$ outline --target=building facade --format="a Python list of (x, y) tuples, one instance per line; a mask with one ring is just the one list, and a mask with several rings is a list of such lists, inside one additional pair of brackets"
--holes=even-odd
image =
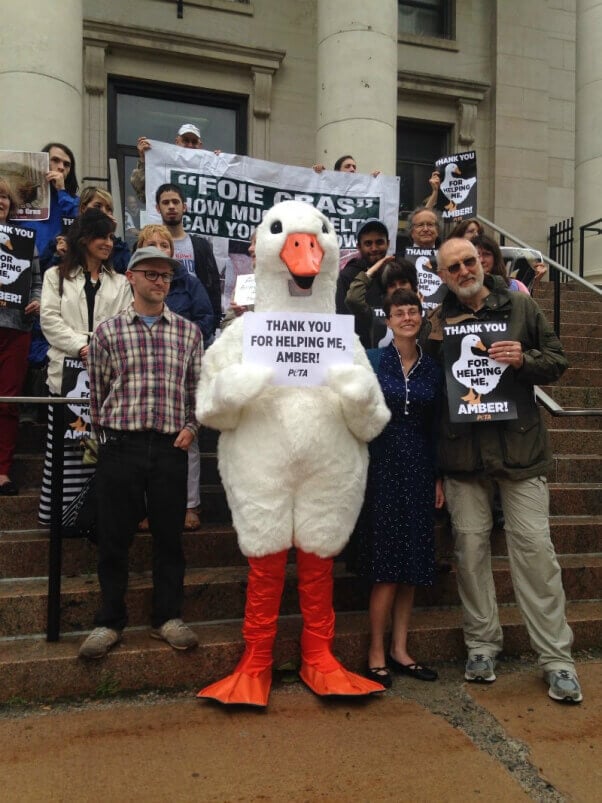
[[(602, 74), (602, 0), (370, 0), (142, 0), (93, 2), (89, 0), (31, 0), (25, 5), (3, 9), (3, 46), (0, 52), (1, 148), (35, 150), (52, 139), (71, 145), (79, 161), (78, 174), (90, 183), (108, 180), (108, 158), (117, 159), (122, 196), (129, 193), (127, 177), (136, 157), (135, 140), (140, 134), (171, 142), (181, 122), (194, 122), (201, 128), (205, 146), (295, 165), (332, 164), (343, 153), (353, 154), (362, 173), (376, 170), (401, 176), (401, 205), (406, 211), (429, 193), (428, 178), (435, 158), (446, 153), (476, 149), (479, 175), (479, 213), (547, 253), (548, 226), (575, 215), (576, 226), (602, 217), (596, 186), (602, 158), (597, 132)], [(602, 283), (602, 248), (593, 234), (586, 247), (585, 276)]]

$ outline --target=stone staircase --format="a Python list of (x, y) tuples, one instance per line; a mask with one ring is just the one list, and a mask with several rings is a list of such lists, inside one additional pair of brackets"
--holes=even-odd
[[(83, 694), (104, 695), (123, 690), (188, 687), (195, 690), (233, 668), (243, 648), (240, 632), (246, 589), (246, 561), (238, 550), (215, 463), (215, 433), (203, 431), (203, 528), (183, 535), (188, 567), (185, 584), (184, 617), (198, 632), (201, 647), (189, 653), (179, 653), (148, 637), (150, 602), (150, 536), (139, 533), (131, 552), (131, 575), (128, 602), (130, 623), (121, 645), (99, 662), (82, 662), (75, 657), (84, 632), (89, 631), (98, 600), (94, 547), (82, 539), (64, 541), (60, 642), (49, 644), (45, 639), (48, 547), (48, 532), (38, 527), (36, 519), (44, 435), (43, 428), (27, 424), (22, 430), (14, 477), (23, 490), (19, 496), (0, 500), (0, 703), (15, 699), (46, 699)], [(550, 480), (552, 535), (562, 567), (570, 621), (575, 633), (576, 650), (602, 645), (602, 417), (554, 418), (546, 413), (555, 457)], [(570, 284), (562, 287), (562, 339), (572, 365), (558, 384), (544, 389), (565, 408), (602, 407), (602, 301)], [(418, 592), (411, 636), (413, 652), (426, 662), (464, 658), (459, 602), (453, 568), (431, 590)], [(335, 566), (335, 605), (337, 612), (336, 652), (349, 668), (362, 669), (367, 641), (366, 591), (339, 561)], [(514, 600), (502, 531), (492, 533), (494, 574), (508, 654), (528, 650), (528, 639)], [(292, 553), (275, 652), (276, 666), (298, 658), (299, 615)], [(436, 527), (440, 554), (452, 553), (447, 521), (443, 517)], [(542, 288), (538, 300), (551, 319), (551, 287)]]

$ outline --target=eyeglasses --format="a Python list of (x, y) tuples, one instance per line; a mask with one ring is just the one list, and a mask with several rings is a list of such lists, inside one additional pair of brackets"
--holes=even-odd
[(472, 256), (465, 259), (460, 260), (457, 262), (450, 265), (443, 269), (447, 270), (452, 275), (458, 273), (462, 265), (469, 269), (474, 268), (477, 262), (477, 257)]
[(401, 311), (391, 312), (389, 316), (391, 319), (398, 320), (402, 320), (406, 318), (414, 318), (421, 317), (421, 311), (417, 308), (413, 307), (405, 311)]
[(139, 272), (143, 274), (148, 281), (154, 282), (160, 279), (166, 283), (171, 283), (174, 277), (174, 273), (160, 273), (156, 271), (148, 270), (132, 270), (133, 273)]
[(438, 224), (434, 223), (415, 223), (411, 225), (413, 229), (414, 228), (421, 229), (421, 228), (428, 229), (436, 229)]

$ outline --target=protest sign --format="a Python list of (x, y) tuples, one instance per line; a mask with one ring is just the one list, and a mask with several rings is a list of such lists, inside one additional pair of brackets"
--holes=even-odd
[(255, 303), (256, 289), (255, 278), (254, 274), (246, 274), (237, 276), (233, 299), (234, 303), (240, 306), (253, 306)]
[(509, 340), (507, 321), (491, 322), (466, 321), (460, 324), (444, 326), (444, 337), (443, 341), (446, 382), (450, 416), (453, 423), (507, 420), (517, 419), (517, 402), (532, 392), (515, 381), (515, 371), (506, 364), (494, 360), (487, 355), (490, 345), (499, 340)]
[(32, 277), (31, 267), (34, 254), (35, 238), (35, 232), (12, 224), (0, 224), (0, 307), (5, 308), (24, 310), (29, 303)]
[(476, 155), (473, 151), (442, 157), (435, 162), (435, 170), (441, 175), (441, 182), (436, 207), (441, 212), (444, 219), (460, 220), (476, 216), (477, 210), (477, 172)]
[(61, 390), (63, 397), (71, 397), (75, 400), (71, 405), (66, 403), (64, 440), (76, 440), (89, 435), (91, 428), (90, 423), (89, 404), (77, 401), (84, 397), (89, 398), (89, 378), (87, 370), (83, 362), (79, 359), (65, 357), (63, 363), (63, 373)]
[(308, 202), (324, 213), (334, 226), (342, 251), (355, 250), (357, 230), (370, 218), (381, 219), (387, 226), (393, 249), (398, 225), (399, 178), (380, 175), (376, 178), (364, 174), (327, 171), (317, 174), (313, 169), (286, 165), (225, 153), (217, 155), (209, 151), (182, 148), (171, 144), (151, 140), (151, 149), (146, 152), (145, 164), (146, 205), (149, 222), (160, 222), (155, 206), (155, 192), (162, 183), (175, 183), (185, 195), (187, 210), (182, 221), (185, 231), (211, 238), (217, 263), (227, 287), (234, 289), (236, 275), (253, 271), (251, 261), (246, 253), (248, 241), (267, 210), (280, 201), (295, 199)]
[(352, 316), (311, 313), (264, 313), (246, 312), (243, 318), (243, 360), (247, 362), (274, 368), (273, 384), (287, 386), (315, 386), (325, 383), (329, 366), (353, 363), (355, 339)]
[(422, 297), (422, 305), (425, 310), (429, 310), (438, 306), (442, 301), (447, 293), (447, 287), (441, 280), (436, 271), (436, 251), (433, 249), (426, 249), (408, 246), (405, 251), (405, 258), (416, 266), (418, 282), (418, 290)]
[(10, 217), (12, 221), (39, 221), (48, 219), (50, 208), (50, 187), (45, 177), (49, 170), (49, 154), (45, 153), (0, 150), (0, 178), (5, 179), (11, 188), (18, 206), (17, 214)]

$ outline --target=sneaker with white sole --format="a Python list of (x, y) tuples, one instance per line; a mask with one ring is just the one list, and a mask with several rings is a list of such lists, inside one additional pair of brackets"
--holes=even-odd
[(180, 619), (171, 619), (164, 623), (161, 627), (152, 629), (150, 633), (151, 637), (166, 641), (169, 645), (175, 649), (182, 650), (190, 649), (198, 645), (198, 639), (195, 633)]
[(468, 657), (465, 667), (465, 679), (470, 682), (485, 683), (490, 683), (496, 681), (495, 668), (495, 660), (488, 656), (481, 654), (475, 654)]
[(89, 635), (81, 645), (78, 654), (80, 658), (101, 658), (105, 656), (111, 648), (117, 644), (121, 639), (122, 635), (121, 631), (105, 627), (96, 627)]
[(583, 700), (583, 696), (577, 675), (573, 670), (553, 670), (545, 673), (545, 679), (549, 686), (548, 694), (551, 699), (561, 702), (574, 703), (579, 703)]

